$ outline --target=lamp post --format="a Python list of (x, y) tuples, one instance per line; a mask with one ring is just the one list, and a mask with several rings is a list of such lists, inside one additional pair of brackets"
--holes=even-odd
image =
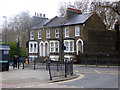
[(19, 68), (19, 63), (20, 51), (20, 46), (19, 41), (19, 37), (15, 38), (17, 39), (17, 43), (18, 53), (18, 70)]
[(5, 16), (2, 17), (6, 20), (4, 22), (5, 34), (5, 44), (7, 41), (7, 17)]

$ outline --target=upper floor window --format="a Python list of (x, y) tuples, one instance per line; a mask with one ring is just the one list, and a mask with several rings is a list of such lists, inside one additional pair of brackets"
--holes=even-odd
[(80, 36), (80, 28), (81, 27), (77, 26), (75, 28), (75, 36)]
[(30, 40), (33, 40), (34, 38), (34, 32), (30, 32)]
[(41, 31), (42, 30), (38, 31), (38, 39), (41, 39), (42, 36)]
[(65, 28), (65, 37), (69, 37), (69, 28)]
[(46, 33), (48, 39), (49, 37), (50, 39), (50, 30), (47, 30), (47, 35)]
[(58, 38), (59, 38), (59, 29), (56, 29), (55, 32), (55, 37)]

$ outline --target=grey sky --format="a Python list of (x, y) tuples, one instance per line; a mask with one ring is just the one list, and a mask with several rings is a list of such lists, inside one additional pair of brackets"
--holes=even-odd
[[(75, 1), (79, 1), (77, 0), (0, 0), (0, 5), (1, 3), (0, 8), (0, 27), (4, 21), (3, 16), (7, 16), (7, 18), (12, 17), (10, 16), (17, 15), (15, 14), (22, 12), (20, 11), (24, 11), (28, 10), (32, 16), (33, 16), (35, 12), (40, 13), (46, 14), (46, 17), (51, 18), (55, 17), (53, 16), (58, 16), (58, 10), (61, 4), (66, 2), (70, 2), (73, 3)], [(117, 0), (105, 0), (108, 1), (119, 1)], [(100, 1), (106, 1), (104, 0), (97, 0)]]

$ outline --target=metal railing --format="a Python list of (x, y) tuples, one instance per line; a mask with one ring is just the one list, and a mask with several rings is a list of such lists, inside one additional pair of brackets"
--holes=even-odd
[(29, 62), (29, 59), (27, 63), (26, 62), (25, 58), (20, 58), (20, 61), (19, 66), (23, 68), (24, 69), (35, 69), (33, 70), (40, 69), (46, 69), (47, 71), (47, 65), (46, 67), (47, 63), (46, 65), (47, 61), (47, 60), (43, 58), (36, 58), (33, 62)]
[(48, 67), (50, 79), (51, 80), (56, 77), (60, 77), (64, 76), (66, 79), (67, 75), (73, 75), (73, 60), (67, 61), (61, 62), (63, 61), (56, 61), (48, 60)]
[(118, 53), (114, 53), (110, 54), (106, 53), (99, 53), (95, 54), (91, 53), (85, 53), (78, 56), (78, 63), (81, 64), (85, 64), (85, 66), (90, 65), (96, 65), (96, 67), (99, 65), (109, 66), (107, 67), (111, 66), (115, 66), (113, 65), (117, 66), (120, 65), (120, 54)]

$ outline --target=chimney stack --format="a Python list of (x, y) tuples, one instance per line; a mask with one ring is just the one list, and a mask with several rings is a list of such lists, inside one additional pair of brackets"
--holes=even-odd
[(75, 15), (82, 14), (81, 10), (71, 8), (67, 8), (67, 12), (66, 15), (67, 19), (69, 19), (73, 16)]

